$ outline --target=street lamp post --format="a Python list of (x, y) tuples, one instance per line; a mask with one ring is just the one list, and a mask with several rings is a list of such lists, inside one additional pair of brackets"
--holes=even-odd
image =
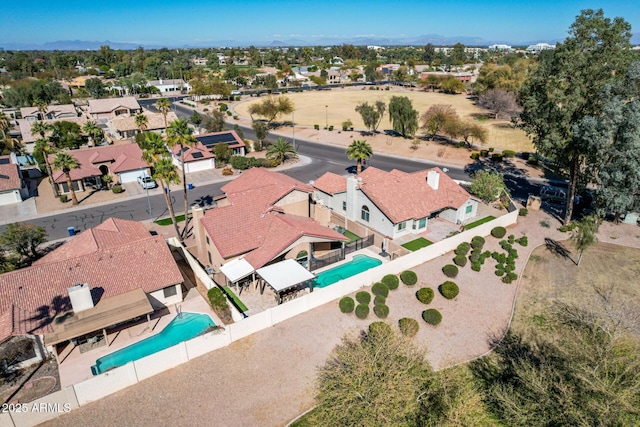
[(326, 114), (325, 115), (325, 120), (326, 118), (325, 125), (325, 129), (328, 129), (328, 105), (325, 105)]

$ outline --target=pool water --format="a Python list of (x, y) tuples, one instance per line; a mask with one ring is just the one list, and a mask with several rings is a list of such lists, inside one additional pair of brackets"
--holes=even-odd
[(365, 255), (358, 254), (353, 257), (352, 261), (319, 273), (313, 281), (313, 288), (323, 288), (342, 280), (382, 264), (382, 261)]
[(93, 375), (98, 375), (118, 366), (122, 366), (129, 362), (140, 359), (193, 338), (199, 335), (209, 327), (213, 327), (216, 325), (208, 315), (192, 313), (182, 313), (177, 316), (160, 332), (153, 336), (97, 359), (95, 365), (91, 367)]

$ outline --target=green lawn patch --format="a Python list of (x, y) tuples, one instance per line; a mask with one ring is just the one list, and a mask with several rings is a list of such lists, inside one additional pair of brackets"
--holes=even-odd
[(492, 216), (488, 216), (484, 218), (464, 226), (465, 230), (468, 230), (493, 220), (496, 217)]
[(417, 250), (430, 245), (434, 243), (422, 237), (419, 238), (411, 241), (401, 245), (403, 247), (411, 251), (417, 251)]
[(350, 243), (359, 239), (360, 239), (360, 236), (358, 236), (352, 232), (348, 230), (345, 230), (341, 233), (346, 237), (350, 239), (348, 243)]
[(244, 312), (248, 311), (248, 309), (243, 303), (228, 286), (224, 286), (223, 288), (227, 294), (230, 299), (232, 299), (238, 309), (242, 312)]
[[(167, 226), (173, 224), (172, 220), (169, 216), (169, 218), (159, 219), (161, 220), (156, 220), (155, 223), (161, 226)], [(183, 215), (178, 215), (177, 217), (176, 215), (176, 220), (179, 224), (179, 222), (183, 222), (185, 220), (185, 216)]]

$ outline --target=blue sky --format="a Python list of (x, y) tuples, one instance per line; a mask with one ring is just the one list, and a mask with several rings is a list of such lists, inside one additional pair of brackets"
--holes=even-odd
[(632, 25), (632, 32), (640, 34), (640, 7), (637, 0), (565, 1), (561, 0), (513, 1), (483, 0), (437, 1), (430, 0), (412, 1), (345, 0), (339, 1), (274, 1), (192, 0), (187, 2), (158, 0), (106, 1), (72, 1), (38, 1), (27, 4), (16, 1), (3, 2), (0, 17), (0, 46), (7, 43), (40, 43), (64, 40), (105, 41), (177, 46), (185, 44), (205, 44), (210, 41), (233, 39), (239, 42), (283, 40), (295, 38), (311, 41), (326, 37), (347, 38), (357, 36), (390, 37), (413, 37), (428, 34), (438, 34), (446, 37), (465, 36), (480, 37), (487, 40), (510, 42), (547, 41), (566, 37), (568, 28), (582, 9), (602, 8), (608, 17), (621, 16)]

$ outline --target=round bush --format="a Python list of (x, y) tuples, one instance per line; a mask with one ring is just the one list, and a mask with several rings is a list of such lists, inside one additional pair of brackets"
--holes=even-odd
[(387, 317), (389, 313), (389, 309), (387, 305), (383, 304), (376, 304), (373, 309), (373, 310), (377, 317), (383, 319)]
[(505, 236), (507, 231), (505, 227), (500, 226), (493, 228), (491, 231), (491, 235), (496, 238), (501, 238)]
[(353, 312), (355, 305), (355, 304), (354, 300), (350, 297), (343, 297), (339, 302), (339, 306), (342, 313), (349, 313)]
[(369, 304), (370, 300), (371, 300), (371, 296), (368, 292), (364, 291), (361, 291), (356, 293), (355, 297), (357, 302), (361, 304), (365, 304), (365, 305)]
[(433, 300), (434, 296), (434, 291), (430, 288), (421, 288), (416, 292), (416, 296), (419, 301), (425, 304), (428, 304)]
[(369, 326), (369, 334), (376, 335), (388, 335), (392, 333), (393, 332), (391, 328), (387, 323), (380, 321), (374, 321), (376, 322), (372, 322)]
[(470, 248), (470, 247), (469, 243), (465, 242), (461, 242), (454, 251), (456, 255), (463, 255), (463, 256), (467, 254)]
[(408, 337), (412, 337), (416, 335), (419, 329), (419, 323), (415, 319), (409, 318), (401, 318), (398, 323), (400, 331), (403, 335)]
[(517, 241), (521, 246), (526, 247), (528, 244), (528, 240), (527, 236), (524, 236), (517, 240)]
[(527, 216), (528, 214), (528, 209), (526, 208), (520, 208), (519, 211), (519, 216)]
[(408, 286), (412, 286), (416, 284), (418, 279), (416, 273), (410, 270), (406, 270), (401, 273), (400, 278), (404, 284)]
[(382, 279), (381, 282), (385, 284), (389, 290), (394, 290), (398, 288), (399, 284), (399, 278), (395, 275), (391, 274), (387, 274), (389, 275), (385, 275)]
[(462, 267), (466, 266), (467, 260), (466, 256), (462, 255), (456, 255), (453, 260), (456, 265)]
[(497, 277), (498, 276), (503, 276), (504, 274), (504, 270), (502, 269), (496, 269), (495, 273)]
[(438, 310), (434, 309), (428, 309), (424, 311), (423, 310), (422, 316), (423, 320), (429, 324), (433, 325), (437, 325), (441, 322), (442, 318), (441, 314)]
[(456, 297), (459, 293), (459, 288), (456, 283), (455, 283), (451, 281), (446, 281), (439, 286), (439, 291), (444, 297), (448, 299), (452, 299)]
[(479, 272), (481, 271), (481, 263), (474, 263), (471, 265), (471, 269), (474, 271)]
[(472, 238), (471, 245), (474, 249), (482, 249), (485, 243), (485, 239), (483, 237), (479, 236), (475, 236)]
[(382, 295), (386, 298), (387, 297), (389, 293), (389, 289), (384, 283), (378, 282), (372, 286), (372, 293), (375, 295)]
[(376, 295), (374, 299), (374, 305), (379, 304), (385, 304), (386, 302), (386, 297), (382, 295)]
[(358, 304), (355, 309), (355, 313), (358, 318), (360, 319), (364, 319), (368, 316), (369, 312), (369, 306), (365, 304)]
[(446, 264), (442, 269), (443, 272), (447, 277), (454, 278), (457, 276), (458, 272), (458, 267), (452, 264)]

